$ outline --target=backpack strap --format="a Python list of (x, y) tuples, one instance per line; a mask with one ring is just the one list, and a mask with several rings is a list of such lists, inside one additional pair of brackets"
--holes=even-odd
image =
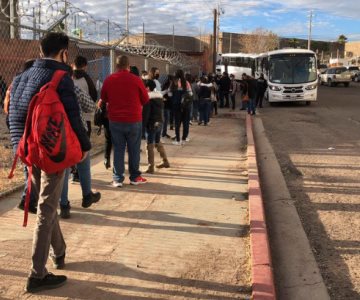
[(50, 84), (50, 86), (51, 84), (54, 89), (57, 89), (60, 82), (64, 76), (67, 72), (62, 70), (56, 70), (53, 75), (52, 79), (51, 79)]
[(26, 227), (27, 225), (29, 208), (31, 191), (32, 190), (31, 185), (32, 187), (32, 180), (33, 166), (28, 166), (28, 171), (29, 169), (28, 176), (27, 191), (26, 193), (24, 209), (24, 214), (23, 227)]

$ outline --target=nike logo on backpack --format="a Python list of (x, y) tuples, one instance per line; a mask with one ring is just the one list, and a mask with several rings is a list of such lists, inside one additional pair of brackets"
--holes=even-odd
[(57, 144), (59, 137), (60, 139), (60, 145), (59, 152), (55, 155), (49, 155), (49, 159), (56, 163), (60, 163), (65, 160), (67, 144), (66, 139), (66, 132), (64, 124), (64, 116), (62, 116), (60, 123), (50, 117), (47, 123), (46, 130), (41, 137), (41, 143), (46, 149), (50, 153), (52, 153), (54, 149)]

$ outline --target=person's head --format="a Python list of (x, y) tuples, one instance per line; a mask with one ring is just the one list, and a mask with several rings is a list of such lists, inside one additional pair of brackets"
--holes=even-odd
[(233, 80), (235, 79), (235, 76), (232, 74), (230, 74), (230, 79)]
[(186, 74), (185, 75), (186, 82), (187, 80), (189, 83), (193, 83), (194, 80), (193, 79), (192, 75), (188, 73)]
[(175, 79), (177, 79), (181, 81), (181, 86), (183, 90), (186, 90), (186, 81), (183, 70), (179, 69), (178, 69), (175, 74)]
[(141, 77), (143, 80), (147, 80), (148, 78), (148, 72), (145, 70), (144, 69), (141, 73)]
[(228, 73), (227, 72), (223, 72), (222, 76), (223, 74), (223, 77), (228, 77)]
[(119, 70), (126, 70), (130, 71), (130, 65), (129, 58), (127, 56), (123, 55), (122, 56), (118, 56), (116, 60), (116, 68)]
[(66, 34), (62, 33), (55, 32), (51, 32), (51, 33), (46, 34), (42, 40), (41, 39), (40, 46), (41, 56), (43, 57), (52, 58), (58, 61), (63, 63), (67, 63), (68, 61), (68, 56), (69, 38)]
[(154, 91), (156, 87), (156, 85), (154, 81), (150, 79), (146, 80), (145, 84), (146, 88), (150, 91)]
[(140, 75), (138, 68), (135, 66), (130, 66), (130, 73), (131, 73), (139, 77)]
[(74, 68), (77, 70), (82, 70), (86, 68), (88, 63), (86, 58), (82, 56), (77, 56), (74, 61)]
[(160, 72), (158, 68), (156, 67), (152, 67), (150, 70), (149, 74), (149, 78), (151, 79), (155, 79), (158, 80), (160, 76)]
[(261, 80), (262, 79), (264, 79), (264, 74), (262, 72), (260, 75)]
[(242, 79), (245, 80), (247, 79), (247, 77), (246, 73), (243, 73), (242, 75)]
[(208, 82), (208, 78), (206, 76), (202, 76), (200, 79), (201, 83), (207, 84)]

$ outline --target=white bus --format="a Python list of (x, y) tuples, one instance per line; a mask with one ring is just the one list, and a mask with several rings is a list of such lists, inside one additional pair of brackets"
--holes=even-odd
[(226, 71), (229, 74), (233, 74), (237, 80), (241, 80), (242, 73), (244, 73), (250, 76), (254, 76), (255, 64), (255, 59), (257, 56), (256, 54), (236, 53), (227, 53), (222, 55), (220, 64), (216, 66), (216, 74), (221, 74)]
[(308, 106), (312, 102), (317, 100), (318, 85), (317, 70), (317, 60), (316, 55), (313, 51), (300, 49), (286, 49), (282, 50), (273, 51), (263, 54), (257, 56), (255, 64), (255, 72), (258, 77), (260, 73), (264, 73), (265, 77), (268, 81), (268, 87), (267, 98), (270, 103), (277, 102), (300, 101), (305, 101)]

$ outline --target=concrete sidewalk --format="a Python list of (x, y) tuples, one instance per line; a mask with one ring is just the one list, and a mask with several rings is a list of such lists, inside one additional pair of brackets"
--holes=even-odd
[[(247, 178), (245, 146), (245, 123), (243, 119), (214, 118), (209, 127), (195, 125), (191, 127), (190, 142), (182, 147), (165, 144), (172, 167), (147, 177), (149, 184), (136, 187), (126, 184), (120, 189), (111, 188), (111, 171), (105, 170), (101, 156), (92, 160), (93, 187), (102, 193), (102, 200), (88, 209), (81, 208), (81, 193), (79, 185), (71, 185), (69, 198), (72, 205), (72, 218), (60, 221), (67, 244), (67, 265), (64, 271), (53, 270), (49, 260), (48, 266), (51, 273), (68, 275), (69, 281), (64, 287), (32, 296), (32, 299), (250, 299), (251, 289), (248, 224)], [(22, 212), (15, 208), (20, 197), (18, 192), (0, 201), (0, 299), (28, 299), (29, 295), (24, 293), (23, 289), (30, 264), (32, 234), (35, 218), (31, 215), (27, 229), (22, 228)], [(144, 168), (146, 160), (144, 152), (142, 159)]]

